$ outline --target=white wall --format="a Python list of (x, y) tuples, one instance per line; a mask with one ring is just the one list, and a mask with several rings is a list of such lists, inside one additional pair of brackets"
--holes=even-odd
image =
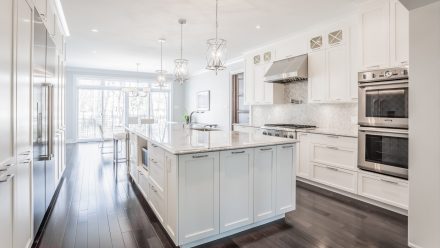
[[(84, 76), (86, 75), (103, 77), (116, 78), (133, 79), (146, 80), (146, 81), (155, 79), (155, 75), (150, 73), (142, 73), (123, 71), (104, 70), (69, 67), (68, 66), (66, 76), (66, 141), (69, 143), (76, 142), (77, 132), (77, 101), (76, 94), (75, 76), (80, 75)], [(182, 121), (182, 117), (184, 112), (184, 86), (178, 84), (173, 82), (171, 98), (171, 121)]]
[(409, 122), (409, 164), (410, 194), (409, 217), (409, 244), (414, 247), (433, 248), (440, 247), (440, 109), (440, 30), (439, 26), (440, 20), (440, 1), (433, 4), (410, 11), (410, 99), (409, 111), (410, 115)]
[(233, 73), (241, 71), (242, 73), (244, 70), (244, 61), (240, 61), (227, 66), (227, 70), (219, 71), (217, 76), (214, 71), (207, 71), (191, 77), (189, 81), (185, 83), (185, 112), (189, 114), (196, 109), (196, 96), (197, 92), (209, 90), (211, 103), (210, 106), (210, 111), (203, 113), (194, 115), (194, 120), (200, 123), (213, 124), (218, 124), (221, 129), (226, 130), (230, 130), (231, 120), (231, 77)]

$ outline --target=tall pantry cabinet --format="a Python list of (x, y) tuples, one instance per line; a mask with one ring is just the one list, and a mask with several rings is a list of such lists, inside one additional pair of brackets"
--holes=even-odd
[[(0, 60), (1, 64), (0, 71), (0, 154), (0, 246), (18, 248), (31, 247), (36, 231), (33, 227), (33, 133), (32, 122), (33, 66), (32, 62), (33, 48), (33, 21), (34, 9), (36, 2), (45, 8), (45, 14), (50, 13), (47, 9), (52, 0), (4, 0), (0, 0)], [(65, 148), (64, 140), (64, 40), (62, 32), (55, 26), (51, 39), (58, 39), (58, 77), (55, 83), (59, 90), (55, 101), (59, 107), (58, 112), (58, 118), (55, 122), (60, 124), (56, 131), (60, 136), (60, 158), (56, 166), (58, 172), (56, 180), (60, 178), (65, 167), (64, 152)], [(58, 20), (56, 14), (52, 11), (53, 19)]]

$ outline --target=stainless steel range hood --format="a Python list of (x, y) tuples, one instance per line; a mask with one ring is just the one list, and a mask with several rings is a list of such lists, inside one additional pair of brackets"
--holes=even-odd
[(273, 63), (265, 75), (265, 81), (269, 83), (288, 83), (296, 81), (302, 81), (307, 79), (308, 75), (308, 54), (298, 56), (289, 58), (273, 62)]

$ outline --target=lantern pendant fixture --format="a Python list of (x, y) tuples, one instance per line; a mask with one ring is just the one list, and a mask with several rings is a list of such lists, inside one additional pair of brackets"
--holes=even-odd
[(164, 70), (163, 69), (163, 42), (164, 44), (166, 40), (162, 38), (158, 40), (160, 44), (161, 48), (161, 63), (160, 70), (157, 70), (156, 73), (157, 74), (156, 79), (158, 87), (161, 89), (164, 87), (165, 87), (166, 81), (166, 76), (167, 72)]
[(186, 24), (186, 19), (179, 19), (178, 22), (181, 26), (181, 34), (180, 59), (176, 59), (175, 62), (175, 81), (180, 83), (182, 85), (187, 79), (188, 81), (189, 67), (189, 62), (187, 59), (183, 59), (183, 25)]
[(223, 70), (227, 67), (224, 65), (224, 61), (226, 57), (226, 40), (219, 38), (218, 37), (218, 0), (216, 0), (216, 34), (215, 38), (209, 39), (207, 42), (208, 46), (207, 55), (207, 64), (206, 69), (210, 70), (214, 70), (216, 72), (216, 76), (219, 70)]

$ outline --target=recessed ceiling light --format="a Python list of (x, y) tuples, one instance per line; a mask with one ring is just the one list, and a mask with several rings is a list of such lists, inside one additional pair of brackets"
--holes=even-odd
[(256, 29), (261, 29), (261, 26), (260, 25), (256, 25)]
[(91, 29), (90, 31), (96, 33), (100, 31), (97, 29)]

